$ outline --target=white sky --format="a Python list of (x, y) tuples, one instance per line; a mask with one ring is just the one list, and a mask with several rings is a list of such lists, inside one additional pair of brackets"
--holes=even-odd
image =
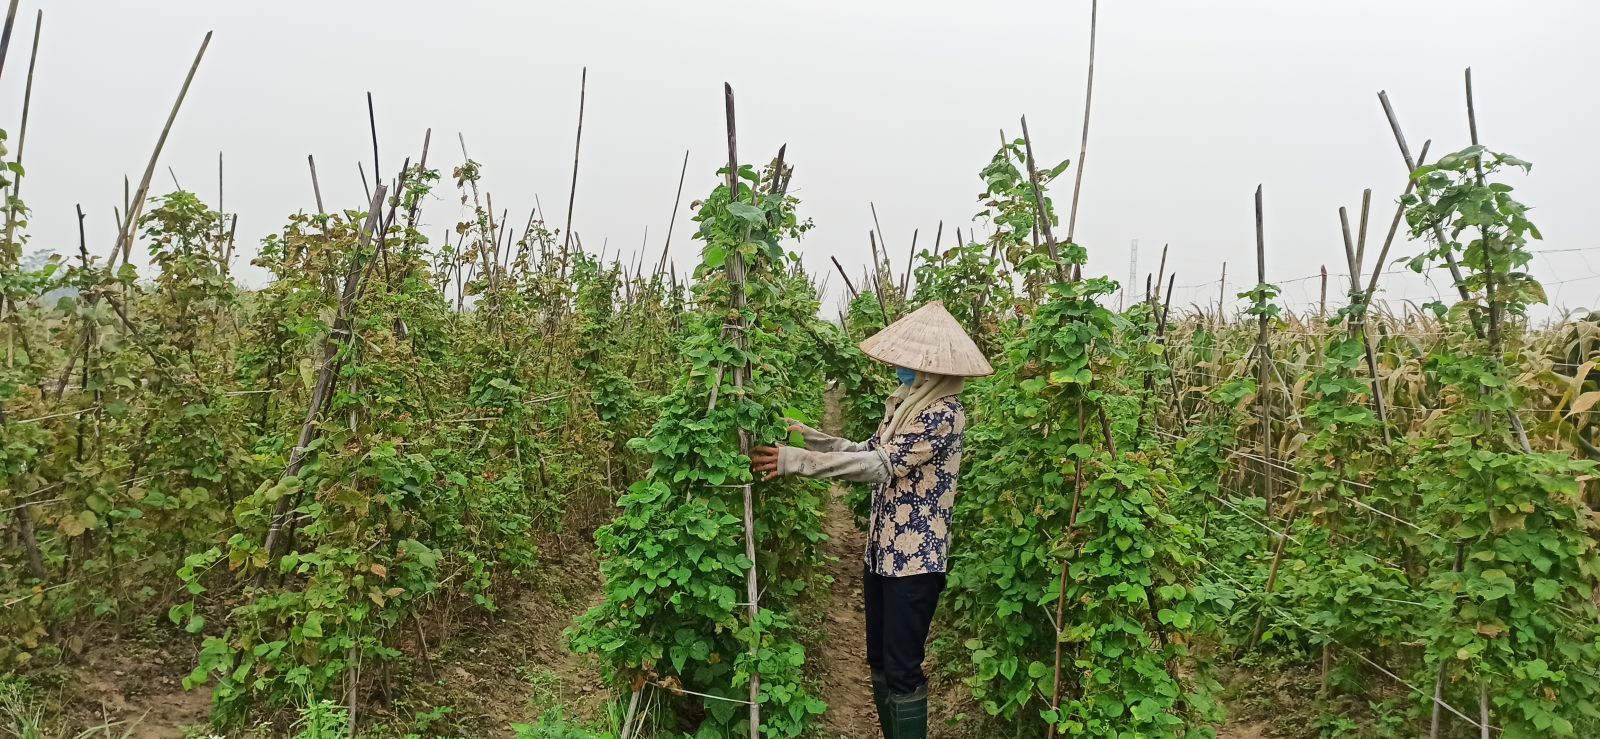
[[(271, 2), (60, 0), (47, 4), (25, 161), (24, 199), (34, 208), (31, 247), (76, 252), (75, 202), (86, 208), (91, 251), (109, 252), (124, 173), (136, 182), (204, 31), (216, 33), (158, 168), (155, 192), (172, 190), (169, 164), (185, 186), (215, 203), (217, 153), (226, 155), (226, 207), (240, 214), (241, 274), (257, 283), (263, 276), (245, 265), (252, 246), (296, 210), (314, 208), (305, 156), (315, 154), (328, 207), (364, 207), (356, 163), (372, 166), (364, 92), (374, 92), (384, 173), (393, 174), (433, 127), (431, 163), (445, 171), (459, 163), (458, 131), (485, 170), (484, 186), (519, 228), (538, 193), (554, 226), (564, 221), (581, 67), (589, 67), (589, 91), (574, 224), (588, 248), (635, 254), (649, 225), (649, 254), (660, 254), (684, 149), (692, 150), (684, 203), (706, 193), (725, 154), (721, 82), (732, 82), (738, 97), (741, 160), (763, 162), (787, 142), (803, 211), (818, 225), (800, 249), (810, 270), (828, 274), (830, 254), (859, 274), (875, 201), (898, 272), (916, 227), (925, 247), (943, 218), (947, 239), (977, 211), (978, 171), (1026, 113), (1041, 162), (1077, 157), (1088, 37), (1089, 0), (1042, 2), (549, 2), (286, 0)], [(1078, 236), (1091, 252), (1091, 270), (1126, 280), (1130, 241), (1141, 242), (1140, 286), (1168, 241), (1182, 301), (1216, 301), (1221, 264), (1228, 262), (1229, 296), (1254, 282), (1253, 189), (1265, 184), (1269, 275), (1296, 304), (1316, 300), (1318, 267), (1343, 272), (1336, 207), (1358, 208), (1362, 187), (1374, 189), (1373, 255), (1405, 176), (1375, 92), (1388, 89), (1414, 151), (1431, 136), (1436, 155), (1468, 144), (1461, 70), (1472, 65), (1483, 143), (1535, 162), (1533, 177), (1515, 183), (1546, 236), (1541, 252), (1533, 266), (1557, 303), (1572, 307), (1600, 302), (1600, 244), (1586, 222), (1600, 193), (1600, 150), (1591, 139), (1600, 110), (1600, 52), (1590, 39), (1600, 23), (1600, 3), (1590, 1), (1348, 0), (1338, 3), (1277, 0), (1107, 0), (1101, 4), (1094, 106)], [(37, 0), (24, 2), (0, 88), (0, 123), (15, 135)], [(423, 212), (435, 235), (464, 212), (447, 187)], [(1449, 286), (1387, 276), (1391, 299), (1424, 299)], [(690, 221), (680, 212), (671, 252), (681, 270), (695, 260)], [(1053, 193), (1065, 216), (1070, 174)]]

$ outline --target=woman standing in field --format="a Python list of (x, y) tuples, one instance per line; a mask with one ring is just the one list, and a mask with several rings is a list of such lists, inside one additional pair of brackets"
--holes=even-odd
[(860, 348), (866, 355), (895, 366), (901, 385), (887, 400), (883, 419), (873, 437), (859, 443), (837, 438), (797, 423), (790, 427), (804, 436), (805, 447), (762, 447), (752, 451), (752, 468), (766, 480), (785, 474), (875, 483), (864, 561), (864, 586), (867, 653), (880, 727), (886, 739), (924, 739), (927, 734), (927, 681), (922, 668), (929, 627), (945, 582), (951, 518), (967, 417), (959, 397), (965, 377), (991, 375), (994, 369), (941, 303), (933, 301), (862, 342)]

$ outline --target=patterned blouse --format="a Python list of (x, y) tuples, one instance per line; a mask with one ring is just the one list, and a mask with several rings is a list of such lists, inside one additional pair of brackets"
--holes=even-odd
[(868, 448), (883, 452), (889, 460), (891, 476), (874, 490), (864, 563), (875, 575), (894, 577), (946, 572), (950, 535), (949, 528), (955, 496), (966, 422), (964, 407), (956, 395), (936, 400), (886, 442), (874, 436), (867, 443)]

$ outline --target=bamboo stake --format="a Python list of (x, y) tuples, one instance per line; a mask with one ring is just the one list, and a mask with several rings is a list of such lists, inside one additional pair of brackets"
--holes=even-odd
[(830, 256), (830, 259), (843, 278), (850, 295), (850, 300), (852, 303), (859, 294), (855, 286), (842, 266), (839, 262), (836, 257)]
[(1220, 282), (1218, 308), (1217, 319), (1218, 323), (1222, 322), (1225, 303), (1227, 272), (1227, 263), (1225, 260), (1222, 264)]
[[(1371, 190), (1367, 189), (1363, 194), (1362, 209), (1358, 241), (1352, 245), (1347, 212), (1343, 207), (1339, 209), (1345, 251), (1349, 265), (1351, 302), (1356, 311), (1348, 321), (1348, 330), (1351, 338), (1361, 337), (1372, 390), (1372, 402), (1383, 433), (1385, 446), (1389, 445), (1392, 441), (1373, 344), (1366, 330), (1366, 310), (1370, 308), (1372, 295), (1361, 291), (1361, 282), (1364, 266), (1365, 241), (1370, 210)], [(1375, 287), (1377, 274), (1381, 272), (1382, 260), (1381, 255), (1378, 265), (1374, 267), (1373, 283)], [(1386, 243), (1384, 249), (1385, 255), (1390, 244)]]
[[(916, 246), (918, 238), (918, 230), (914, 229), (911, 245), (908, 255), (906, 269), (902, 277), (901, 290), (902, 303), (906, 302), (909, 298), (909, 289), (913, 265), (916, 252)], [(939, 227), (942, 229), (942, 220)]]
[[(1395, 113), (1385, 91), (1380, 91), (1378, 95), (1403, 159), (1406, 165), (1408, 177), (1419, 167), (1418, 163), (1412, 156), (1400, 127)], [(1446, 252), (1444, 257), (1462, 301), (1470, 300), (1471, 296), (1466, 286), (1458, 263), (1452, 253)], [(1434, 224), (1433, 230), (1436, 240), (1441, 244), (1448, 242), (1440, 225)], [(1424, 198), (1424, 204), (1428, 204), (1430, 199)]]
[(1322, 265), (1319, 270), (1320, 278), (1320, 294), (1318, 314), (1319, 319), (1326, 319), (1327, 303), (1328, 271), (1325, 265)]
[(0, 33), (0, 73), (3, 73), (3, 65), (6, 58), (20, 0), (11, 0), (3, 29)]
[(633, 724), (638, 711), (642, 690), (642, 678), (635, 678), (636, 686), (632, 691), (629, 703), (619, 735), (619, 739), (629, 739), (633, 734)]
[[(1485, 269), (1485, 298), (1488, 303), (1489, 313), (1488, 338), (1491, 354), (1491, 361), (1498, 365), (1503, 362), (1501, 336), (1504, 302), (1496, 297), (1494, 257), (1486, 227), (1480, 226), (1480, 236), (1484, 251)], [(1465, 92), (1470, 138), (1473, 146), (1480, 146), (1474, 103), (1471, 67), (1465, 70)], [(1508, 417), (1514, 435), (1524, 453), (1531, 453), (1531, 446), (1520, 417), (1514, 412), (1508, 412)], [(1485, 180), (1480, 156), (1475, 159), (1476, 179), (1481, 187)]]
[(880, 278), (882, 262), (880, 258), (875, 232), (869, 230), (869, 239), (873, 264), (871, 272), (868, 278), (879, 303), (885, 325), (891, 320), (888, 310)]
[[(887, 239), (879, 222), (877, 212), (875, 207), (875, 203), (869, 201), (869, 206), (871, 210), (873, 218), (874, 228), (877, 234), (877, 240), (882, 243), (883, 251), (883, 263), (887, 265), (889, 252)], [(875, 256), (874, 271), (875, 274), (880, 270), (879, 263)], [(889, 272), (892, 286), (892, 267)]]
[[(228, 220), (225, 210), (224, 165), (224, 153), (219, 150), (218, 159), (217, 183), (218, 187), (218, 222), (217, 245), (220, 261), (219, 267), (223, 275), (229, 274), (229, 261), (231, 249), (231, 245), (228, 241)], [(235, 227), (237, 222), (236, 215), (234, 221)]]
[[(746, 557), (752, 562), (746, 578), (747, 611), (753, 633), (758, 632), (759, 608), (759, 593), (754, 533), (755, 529), (753, 485), (747, 482), (742, 486)], [(725, 107), (729, 161), (728, 176), (731, 200), (738, 202), (740, 183), (738, 174), (734, 94), (730, 84), (725, 83)], [(745, 348), (747, 340), (744, 314), (746, 281), (744, 256), (736, 251), (730, 260), (731, 277), (736, 286), (733, 292), (733, 308), (739, 316), (737, 342), (741, 349)], [(753, 640), (750, 648), (752, 659), (749, 681), (749, 729), (751, 739), (760, 739), (760, 672), (755, 660), (759, 652), (759, 634)], [(743, 388), (749, 372), (749, 364), (745, 363), (734, 367), (733, 379), (736, 388)], [(747, 432), (739, 429), (740, 454), (749, 455), (751, 445)]]
[(680, 172), (680, 178), (675, 196), (672, 214), (663, 247), (661, 259), (656, 272), (657, 276), (665, 272), (668, 259), (671, 238), (675, 225), (676, 216), (681, 204), (681, 195), (685, 179), (690, 150), (686, 149), (682, 166)]
[(375, 182), (381, 183), (382, 182), (378, 144), (378, 138), (376, 130), (375, 116), (373, 96), (369, 90), (366, 94), (367, 104), (369, 112), (369, 126), (373, 149), (374, 165), (373, 177)]
[[(1260, 427), (1261, 465), (1261, 489), (1266, 508), (1266, 513), (1270, 517), (1272, 509), (1273, 468), (1272, 463), (1270, 395), (1269, 391), (1270, 375), (1269, 317), (1263, 310), (1258, 318), (1259, 331), (1257, 342), (1258, 387), (1257, 392), (1257, 402)], [(1255, 194), (1255, 218), (1258, 268), (1258, 287), (1266, 282), (1263, 198), (1262, 188), (1259, 184)]]
[(211, 39), (213, 33), (208, 31), (205, 36), (185, 79), (158, 139), (135, 196), (127, 206), (127, 212), (118, 241), (118, 247), (124, 264), (128, 264), (135, 230), (144, 205), (159, 157)]
[[(1504, 305), (1496, 293), (1494, 251), (1487, 226), (1479, 224), (1480, 244), (1483, 251), (1485, 287), (1485, 299), (1488, 304), (1488, 340), (1491, 366), (1498, 367), (1503, 361), (1501, 338), (1501, 322)], [(1469, 66), (1464, 72), (1466, 105), (1471, 145), (1480, 146), (1475, 110), (1472, 80), (1472, 71)], [(1480, 678), (1479, 687), (1480, 718), (1479, 723), (1481, 739), (1490, 739), (1490, 700), (1487, 683)], [(1509, 412), (1509, 417), (1512, 429), (1524, 453), (1531, 453), (1530, 444), (1520, 419), (1515, 412)], [(1480, 154), (1474, 158), (1477, 184), (1481, 187), (1486, 183)], [(1485, 504), (1490, 511), (1494, 509), (1493, 492), (1487, 494)], [(1491, 531), (1483, 536), (1491, 539), (1495, 534)]]
[(1164, 244), (1157, 274), (1154, 285), (1155, 291), (1153, 298), (1153, 304), (1157, 304), (1161, 303), (1161, 291), (1163, 279), (1166, 277), (1165, 268), (1170, 244)]
[[(1068, 243), (1076, 243), (1075, 238), (1079, 199), (1086, 158), (1092, 98), (1097, 28), (1098, 0), (1092, 0), (1091, 9), (1090, 42), (1084, 116), (1080, 146), (1080, 155), (1077, 163), (1071, 204), (1067, 239)], [(1081, 268), (1075, 270), (1075, 275), (1081, 273)]]
[(582, 68), (580, 83), (580, 104), (577, 129), (574, 152), (574, 159), (565, 228), (560, 276), (564, 281), (567, 272), (568, 260), (568, 253), (573, 239), (572, 232), (572, 223), (578, 174), (579, 157), (581, 152), (581, 141), (585, 106), (586, 102), (586, 84), (587, 70), (586, 66)]
[[(29, 116), (36, 63), (42, 27), (42, 9), (37, 12), (35, 28), (25, 86), (24, 99), (21, 116), (15, 163), (21, 166), (27, 136)], [(14, 244), (15, 229), (18, 221), (16, 206), (8, 204), (4, 244), (9, 247)], [(23, 175), (13, 177), (11, 197), (13, 203), (19, 199)], [(5, 34), (9, 36), (12, 19), (8, 18)], [(11, 8), (15, 11), (15, 2)]]
[(307, 159), (314, 192), (314, 196), (318, 214), (325, 214), (326, 212), (320, 190), (320, 186), (313, 155), (308, 154)]
[[(1070, 277), (1061, 263), (1049, 215), (1045, 209), (1029, 132), (1026, 121), (1026, 116), (1021, 116), (1021, 123), (1026, 155), (1026, 165), (1034, 198), (1036, 211), (1036, 223), (1041, 224), (1045, 236), (1047, 253), (1051, 259), (1058, 281), (1066, 282)], [(1076, 194), (1075, 192), (1073, 207), (1075, 217), (1076, 209)], [(1071, 242), (1070, 234), (1067, 241)]]
[[(387, 186), (380, 184), (369, 204), (369, 210), (356, 244), (356, 255), (352, 260), (339, 301), (338, 311), (331, 331), (322, 340), (320, 365), (305, 419), (282, 478), (297, 476), (304, 465), (307, 448), (313, 440), (316, 432), (316, 424), (324, 404), (331, 397), (338, 372), (337, 357), (341, 343), (353, 341), (351, 330), (355, 299), (360, 289), (361, 278), (365, 273), (360, 262), (359, 254), (370, 242), (381, 218), (381, 207)], [(279, 498), (263, 547), (269, 558), (273, 557), (280, 533), (290, 510), (291, 496), (286, 495)]]

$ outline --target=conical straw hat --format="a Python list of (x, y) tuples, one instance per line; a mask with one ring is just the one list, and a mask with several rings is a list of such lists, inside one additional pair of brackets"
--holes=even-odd
[(971, 377), (992, 375), (994, 369), (957, 321), (939, 301), (934, 301), (903, 317), (861, 343), (859, 347), (865, 354), (880, 361), (922, 372), (944, 375)]

